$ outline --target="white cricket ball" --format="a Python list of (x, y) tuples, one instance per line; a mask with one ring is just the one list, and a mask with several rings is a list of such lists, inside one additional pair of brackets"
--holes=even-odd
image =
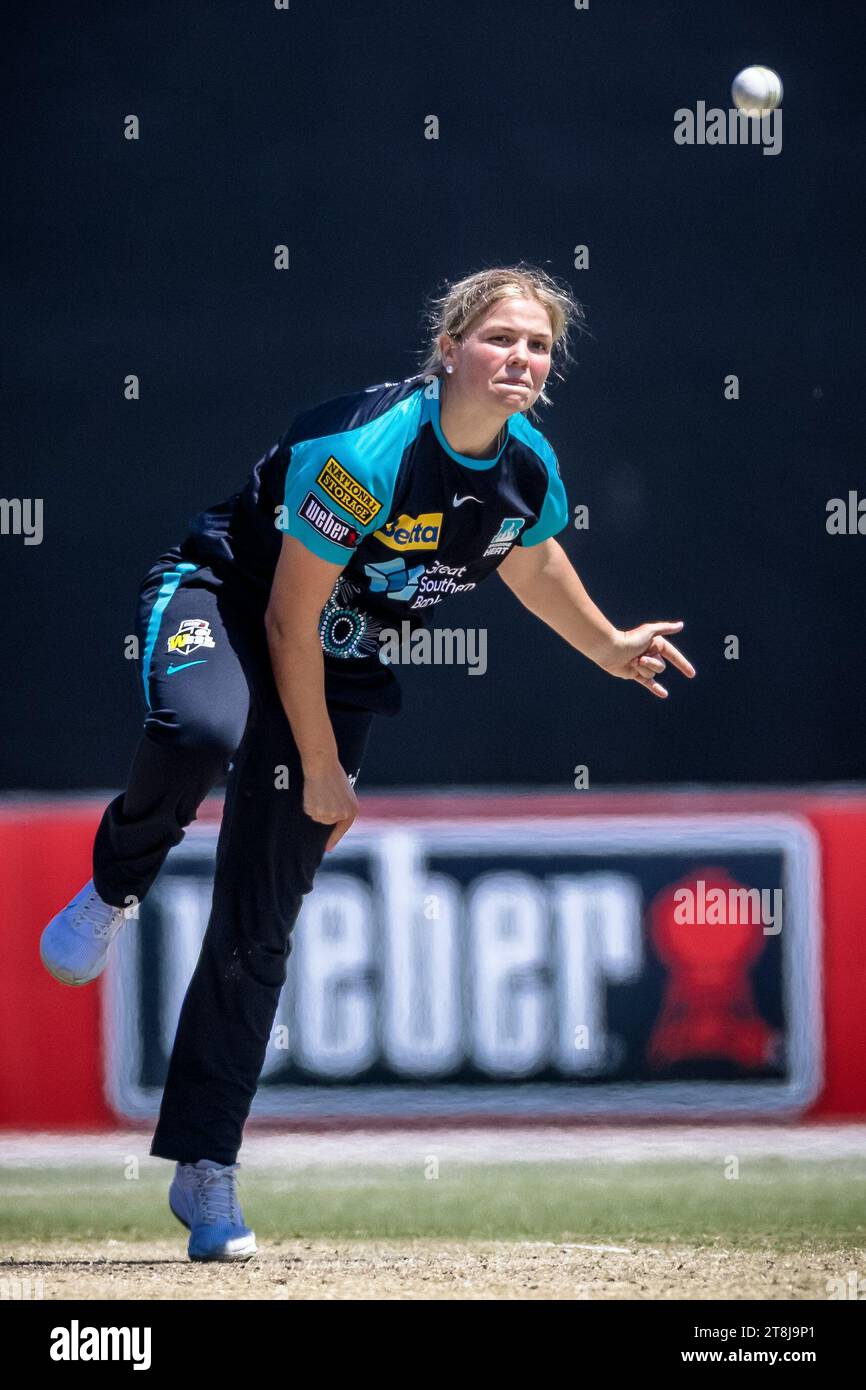
[(750, 66), (739, 72), (732, 83), (732, 98), (735, 106), (750, 116), (758, 117), (768, 114), (778, 106), (782, 99), (783, 89), (781, 78), (775, 71), (763, 66)]

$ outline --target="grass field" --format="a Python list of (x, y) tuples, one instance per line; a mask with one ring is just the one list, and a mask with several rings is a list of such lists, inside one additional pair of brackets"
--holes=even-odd
[(93, 1163), (5, 1165), (0, 1171), (0, 1279), (40, 1279), (43, 1298), (680, 1298), (828, 1299), (835, 1280), (866, 1276), (866, 1154), (814, 1158), (744, 1153), (733, 1166), (735, 1138), (720, 1135), (714, 1148), (698, 1157), (596, 1157), (468, 1162), (437, 1154), (431, 1141), (419, 1144), (417, 1162), (273, 1163), (273, 1149), (241, 1169), (239, 1189), (246, 1219), (256, 1232), (260, 1255), (244, 1265), (192, 1265), (185, 1256), (186, 1233), (167, 1209), (166, 1193), (172, 1165), (128, 1152)]

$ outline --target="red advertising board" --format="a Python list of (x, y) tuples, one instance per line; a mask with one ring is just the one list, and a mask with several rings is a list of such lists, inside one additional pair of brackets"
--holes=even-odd
[[(360, 819), (341, 845), (344, 888), (367, 854), (399, 884), (400, 855), (415, 854), (411, 872), (460, 889), (459, 964), (437, 964), (434, 1004), (453, 987), (464, 965), (474, 995), (465, 1015), (430, 1023), (442, 1038), (434, 1061), (413, 1050), (397, 988), (358, 1004), (356, 1048), (351, 1057), (329, 1051), (302, 1012), (290, 1019), (297, 1051), (275, 1059), (256, 1119), (298, 1125), (489, 1121), (563, 1123), (591, 1117), (676, 1116), (677, 1097), (688, 1096), (688, 1119), (720, 1115), (717, 1097), (743, 1077), (755, 1083), (743, 1115), (819, 1119), (866, 1117), (866, 1055), (861, 1042), (866, 989), (866, 793), (824, 790), (559, 794), (365, 794)], [(111, 971), (93, 986), (73, 990), (50, 979), (38, 958), (42, 926), (89, 878), (92, 837), (108, 795), (63, 799), (12, 797), (0, 803), (0, 890), (5, 911), (5, 968), (0, 975), (0, 1125), (8, 1129), (100, 1129), (149, 1120), (160, 1087), (143, 1085), (114, 1035)], [(711, 893), (733, 896), (750, 883), (745, 854), (762, 855), (765, 915), (763, 929), (691, 932), (681, 925), (683, 900), (702, 911)], [(537, 966), (539, 990), (520, 999), (522, 1013), (511, 1051), (484, 1020), (498, 1012), (497, 980), (507, 980), (509, 951), (525, 977)], [(600, 942), (606, 943), (604, 995), (610, 1020), (602, 1055), (593, 1058), (597, 1027), (585, 1053), (568, 1051), (595, 1006), (585, 986), (590, 963), (598, 977)], [(206, 861), (212, 850), (222, 802), (211, 799), (160, 875), (169, 905), (173, 861), (195, 845)], [(295, 969), (315, 981), (323, 967), (312, 956), (313, 916)], [(785, 891), (787, 936), (773, 925), (772, 900)], [(407, 954), (399, 912), (385, 954)], [(642, 959), (636, 962), (628, 922), (640, 919)], [(511, 902), (519, 923), (498, 928), (503, 901)], [(170, 1036), (171, 1012), (151, 1026), (156, 1040)], [(556, 929), (557, 914), (566, 925), (583, 920), (586, 936)], [(136, 1009), (134, 980), (123, 998), (123, 1009)], [(367, 1015), (386, 1036), (363, 1032)], [(515, 1091), (508, 1077), (540, 1083)], [(700, 1056), (714, 1059), (709, 1071), (694, 1067)], [(536, 907), (551, 930), (533, 927)], [(335, 1094), (332, 1085), (343, 1078), (353, 1085)]]

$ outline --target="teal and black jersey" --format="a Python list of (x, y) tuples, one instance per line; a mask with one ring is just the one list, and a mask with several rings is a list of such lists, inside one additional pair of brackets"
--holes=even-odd
[(369, 658), (377, 654), (381, 629), (426, 626), (442, 600), (472, 591), (496, 568), (515, 545), (533, 546), (558, 533), (568, 522), (568, 507), (555, 453), (543, 435), (519, 413), (509, 417), (505, 441), (496, 455), (482, 460), (455, 453), (440, 429), (437, 381), (417, 375), (398, 383), (385, 383), (332, 399), (304, 412), (253, 469), (243, 490), (197, 516), (183, 545), (183, 556), (239, 576), (268, 593), (285, 532), (322, 558), (344, 566), (322, 615), (320, 634), (325, 653), (338, 658)]

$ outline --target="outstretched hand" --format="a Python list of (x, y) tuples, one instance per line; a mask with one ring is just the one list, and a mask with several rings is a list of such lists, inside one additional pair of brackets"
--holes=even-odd
[(609, 657), (597, 662), (610, 674), (621, 679), (634, 679), (660, 698), (667, 698), (668, 692), (654, 677), (663, 672), (668, 662), (687, 677), (692, 678), (697, 672), (685, 657), (663, 634), (678, 632), (684, 626), (682, 621), (672, 622), (647, 622), (633, 629), (616, 634)]

